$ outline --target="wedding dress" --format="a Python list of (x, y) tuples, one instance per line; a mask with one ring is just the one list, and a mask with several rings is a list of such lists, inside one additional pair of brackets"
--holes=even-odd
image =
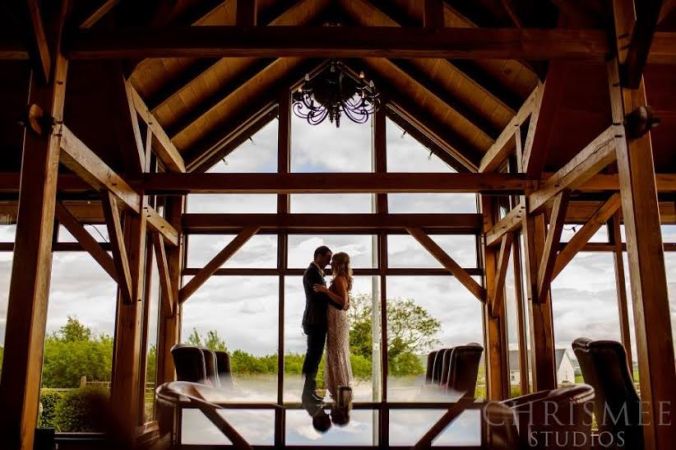
[[(328, 325), (326, 355), (325, 382), (327, 389), (334, 400), (337, 400), (338, 386), (351, 386), (352, 382), (352, 370), (350, 361), (349, 340), (349, 320), (347, 310), (349, 306), (349, 301), (343, 311), (331, 306), (328, 309)], [(334, 291), (334, 284), (329, 288)]]

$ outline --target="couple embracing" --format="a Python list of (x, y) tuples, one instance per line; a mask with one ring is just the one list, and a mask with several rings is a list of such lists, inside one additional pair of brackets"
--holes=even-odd
[[(303, 405), (312, 417), (315, 428), (324, 432), (331, 426), (331, 420), (338, 425), (345, 425), (349, 419), (349, 405), (351, 401), (351, 393), (352, 373), (349, 350), (349, 323), (347, 311), (350, 305), (349, 293), (352, 287), (352, 273), (349, 257), (346, 253), (341, 252), (334, 255), (328, 247), (322, 246), (315, 249), (313, 261), (305, 271), (303, 280), (306, 302), (302, 325), (307, 338), (307, 349), (302, 370), (305, 377), (302, 396)], [(316, 396), (316, 377), (325, 346), (326, 350), (325, 385), (334, 402), (334, 406), (330, 420), (323, 409), (323, 398)], [(330, 263), (332, 278), (330, 286), (326, 285), (324, 270)]]

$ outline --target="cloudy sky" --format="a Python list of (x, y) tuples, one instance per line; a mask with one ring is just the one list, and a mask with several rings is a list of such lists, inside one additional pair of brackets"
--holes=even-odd
[[(275, 353), (277, 349), (278, 303), (278, 277), (213, 277), (184, 305), (183, 336), (196, 329), (202, 333), (214, 329), (225, 339), (230, 349), (240, 349), (259, 355)], [(553, 283), (556, 345), (568, 347), (577, 336), (619, 339), (618, 321), (612, 255), (603, 253), (579, 254)], [(64, 324), (68, 315), (74, 315), (97, 333), (113, 334), (115, 310), (115, 285), (87, 254), (56, 252), (54, 258), (47, 331), (54, 332)], [(372, 166), (371, 127), (345, 121), (339, 130), (327, 123), (312, 128), (295, 117), (292, 123), (292, 150), (291, 169), (295, 172), (369, 172)], [(482, 340), (481, 310), (477, 301), (451, 276), (437, 277), (387, 277), (388, 297), (412, 298), (443, 323), (438, 338), (443, 346)], [(289, 267), (305, 268), (318, 244), (328, 244), (334, 251), (346, 251), (352, 256), (354, 268), (373, 267), (373, 246), (371, 236), (292, 235), (289, 239)], [(222, 172), (274, 172), (276, 167), (277, 122), (273, 121), (211, 170)], [(389, 120), (387, 124), (388, 170), (398, 172), (442, 172), (451, 170)], [(470, 194), (442, 194), (408, 195), (389, 195), (390, 210), (397, 213), (412, 212), (440, 213), (455, 212), (476, 212), (475, 196)], [(275, 195), (191, 195), (188, 204), (188, 212), (235, 213), (254, 212), (273, 213), (277, 210)], [(372, 196), (359, 194), (339, 195), (292, 195), (291, 212), (340, 213), (366, 213), (372, 211)], [(286, 308), (284, 320), (286, 329), (285, 344), (287, 352), (303, 352), (305, 342), (299, 325), (304, 302), (299, 276), (285, 279)], [(224, 267), (275, 267), (277, 237), (262, 235), (253, 237)], [(392, 236), (389, 240), (389, 259), (392, 267), (441, 267), (411, 236)], [(209, 261), (233, 236), (194, 236), (190, 238), (188, 266), (198, 268)], [(464, 267), (476, 267), (475, 241), (473, 236), (433, 236), (436, 241)], [(4, 340), (8, 288), (11, 266), (11, 253), (0, 253), (0, 343)], [(676, 295), (676, 253), (666, 256), (671, 299)], [(354, 294), (373, 292), (373, 278), (357, 277)], [(12, 241), (13, 226), (0, 226), (0, 241)], [(664, 229), (665, 241), (676, 242), (676, 227), (671, 226)], [(510, 313), (510, 341), (515, 342), (513, 305), (508, 305)], [(95, 230), (90, 232), (102, 240), (107, 238), (105, 229)], [(564, 231), (566, 240), (575, 233), (571, 226)], [(72, 239), (62, 230), (62, 240)], [(604, 239), (603, 230), (595, 239)], [(676, 312), (672, 305), (672, 319)]]

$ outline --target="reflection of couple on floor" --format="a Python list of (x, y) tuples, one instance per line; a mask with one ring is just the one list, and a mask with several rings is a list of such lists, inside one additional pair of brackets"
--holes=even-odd
[[(302, 325), (307, 338), (307, 350), (303, 365), (303, 372), (305, 379), (302, 396), (303, 406), (312, 417), (315, 429), (323, 432), (329, 429), (332, 422), (337, 425), (346, 425), (349, 420), (352, 393), (351, 389), (352, 375), (349, 350), (349, 323), (347, 311), (349, 307), (349, 293), (352, 287), (352, 273), (348, 254), (340, 252), (333, 255), (329, 247), (321, 246), (315, 250), (313, 261), (305, 271), (303, 278), (306, 302)], [(334, 401), (330, 417), (326, 414), (322, 397), (317, 396), (315, 379), (326, 344), (325, 386)], [(330, 262), (333, 276), (331, 286), (327, 288), (324, 278), (324, 269)]]

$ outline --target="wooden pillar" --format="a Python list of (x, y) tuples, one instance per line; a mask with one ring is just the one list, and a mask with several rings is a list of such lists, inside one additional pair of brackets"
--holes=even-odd
[[(640, 384), (646, 449), (666, 449), (676, 447), (676, 428), (673, 424), (665, 425), (664, 421), (673, 421), (673, 407), (676, 403), (676, 375), (665, 265), (652, 150), (651, 135), (649, 131), (639, 136), (618, 136), (616, 149), (623, 217), (625, 226), (640, 378)], [(621, 126), (626, 116), (646, 104), (645, 82), (641, 81), (637, 89), (624, 88), (620, 81), (618, 62), (613, 60), (609, 65), (609, 82), (613, 122)]]
[(0, 448), (10, 450), (32, 450), (37, 419), (51, 272), (53, 231), (60, 148), (60, 132), (62, 123), (68, 62), (60, 52), (59, 38), (53, 40), (56, 55), (53, 67), (53, 75), (49, 84), (43, 84), (36, 72), (32, 72), (29, 90), (28, 105), (36, 105), (44, 111), (45, 118), (54, 119), (55, 126), (44, 124), (41, 136), (30, 130), (25, 131), (20, 184), (19, 201), (14, 254), (9, 293), (0, 402)]
[[(159, 318), (157, 360), (157, 385), (175, 380), (176, 376), (171, 350), (174, 345), (180, 342), (181, 320), (181, 307), (178, 302), (181, 283), (181, 276), (185, 239), (179, 234), (179, 247), (166, 246), (166, 256), (172, 292), (168, 300), (166, 290), (162, 289), (161, 293)], [(165, 204), (166, 218), (171, 225), (180, 232), (181, 228), (181, 218), (184, 210), (185, 200), (184, 196), (167, 197)], [(173, 408), (166, 409), (158, 408), (158, 421), (161, 427), (161, 433), (171, 432), (174, 423)], [(169, 306), (169, 300), (173, 301), (173, 308)]]
[(134, 442), (139, 415), (143, 412), (139, 409), (139, 384), (144, 378), (140, 372), (141, 367), (143, 306), (143, 302), (146, 244), (146, 215), (142, 207), (141, 214), (127, 213), (124, 224), (126, 245), (132, 281), (132, 303), (125, 303), (121, 290), (118, 290), (117, 309), (115, 329), (115, 340), (113, 356), (113, 367), (111, 387), (111, 405), (121, 434), (120, 439), (130, 445)]
[[(506, 342), (506, 320), (504, 307), (497, 308), (495, 315), (488, 306), (489, 298), (483, 305), (484, 330), (486, 345), (486, 368), (487, 400), (501, 400), (509, 397), (509, 386), (508, 377), (509, 369), (507, 361), (508, 348)], [(488, 247), (483, 244), (484, 254), (483, 252), (485, 281), (484, 285), (488, 293), (496, 292), (499, 246)], [(481, 208), (483, 216), (483, 226), (484, 232), (490, 231), (496, 221), (496, 207), (494, 198), (481, 195)], [(504, 302), (504, 296), (501, 296), (500, 302)], [(504, 286), (497, 289), (504, 289)]]
[(631, 336), (629, 324), (628, 302), (626, 288), (626, 282), (623, 258), (623, 246), (620, 226), (621, 218), (619, 210), (608, 222), (608, 230), (609, 240), (613, 247), (614, 266), (615, 272), (616, 286), (621, 337), (622, 342), (626, 350), (627, 362), (633, 375), (633, 360), (631, 348)]
[(543, 214), (532, 215), (527, 214), (523, 220), (522, 233), (524, 241), (524, 261), (526, 265), (526, 278), (530, 327), (531, 349), (531, 361), (533, 377), (533, 391), (552, 389), (556, 387), (556, 377), (554, 345), (553, 320), (550, 289), (547, 289), (543, 298), (538, 298), (538, 278), (539, 266), (544, 249), (546, 233), (545, 219)]

